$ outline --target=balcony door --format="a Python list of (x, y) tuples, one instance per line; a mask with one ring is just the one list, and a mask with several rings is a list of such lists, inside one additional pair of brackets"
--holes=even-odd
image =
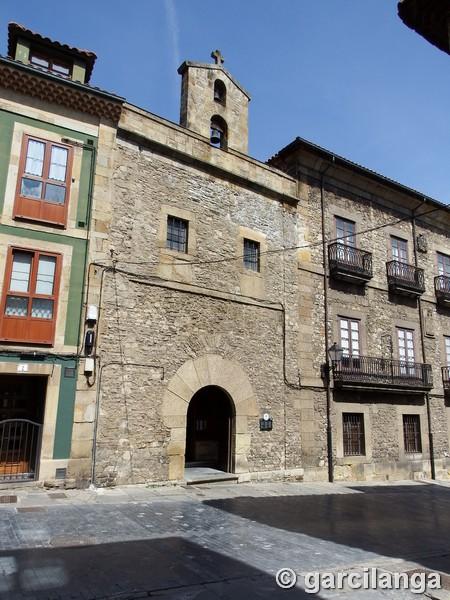
[(391, 237), (391, 249), (392, 259), (401, 263), (408, 263), (408, 248), (407, 241), (396, 237)]
[(359, 370), (361, 366), (360, 355), (360, 321), (355, 319), (341, 318), (339, 320), (340, 338), (340, 344), (343, 350), (342, 364), (342, 368), (346, 370)]
[(400, 375), (407, 377), (415, 377), (415, 357), (414, 334), (414, 330), (399, 328), (397, 329), (398, 341), (398, 346), (400, 365)]
[(449, 277), (450, 279), (450, 256), (446, 255), (442, 253), (437, 253), (438, 273), (441, 276)]
[(446, 366), (449, 367), (450, 367), (450, 336), (446, 336), (445, 339), (445, 346), (446, 362)]
[(352, 221), (338, 217), (335, 217), (336, 236), (337, 246), (337, 260), (346, 264), (352, 264), (354, 251), (352, 249), (356, 247), (355, 227), (355, 223)]

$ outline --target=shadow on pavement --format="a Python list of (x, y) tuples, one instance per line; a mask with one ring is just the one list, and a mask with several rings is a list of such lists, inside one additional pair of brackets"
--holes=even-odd
[(420, 558), (420, 562), (424, 567), (450, 573), (450, 488), (424, 484), (420, 486), (397, 486), (357, 487), (353, 489), (365, 493), (305, 496), (249, 497), (203, 501), (209, 506), (276, 528), (305, 535), (391, 557), (414, 560)]
[(35, 600), (77, 598), (85, 600), (109, 598), (131, 598), (134, 591), (137, 598), (146, 597), (178, 600), (251, 599), (271, 599), (300, 600), (315, 597), (298, 589), (283, 590), (277, 587), (274, 577), (244, 563), (211, 551), (178, 536), (154, 539), (102, 544), (91, 546), (4, 551), (0, 553), (0, 597), (10, 600), (29, 598)]

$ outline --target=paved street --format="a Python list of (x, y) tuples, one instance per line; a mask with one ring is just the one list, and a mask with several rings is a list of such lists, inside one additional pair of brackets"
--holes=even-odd
[[(274, 575), (280, 567), (289, 567), (300, 574), (312, 571), (338, 571), (374, 567), (391, 572), (415, 571), (419, 568), (450, 573), (450, 486), (410, 482), (396, 485), (359, 485), (283, 483), (150, 488), (130, 487), (110, 490), (51, 492), (28, 489), (9, 492), (19, 495), (17, 504), (0, 504), (0, 598), (7, 600), (28, 599), (36, 600), (158, 598), (169, 600), (213, 600), (217, 598), (275, 599), (334, 598), (361, 599), (426, 597), (402, 591), (322, 591), (313, 597), (298, 587), (285, 591), (276, 586)], [(441, 592), (436, 598), (449, 598), (448, 592)]]

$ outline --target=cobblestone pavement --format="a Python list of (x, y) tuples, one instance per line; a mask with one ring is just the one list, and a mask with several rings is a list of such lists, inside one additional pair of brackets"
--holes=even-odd
[[(270, 599), (340, 598), (351, 600), (434, 598), (450, 599), (447, 591), (433, 592), (428, 596), (413, 594), (409, 591), (353, 590), (336, 591), (322, 590), (316, 595), (306, 594), (302, 589), (304, 573), (314, 571), (335, 573), (375, 567), (384, 572), (441, 571), (445, 588), (450, 586), (450, 487), (445, 484), (407, 482), (395, 485), (362, 485), (278, 483), (147, 488), (138, 486), (105, 490), (50, 492), (33, 489), (0, 490), (0, 495), (17, 494), (17, 504), (0, 504), (0, 598), (7, 600), (81, 600), (159, 598), (163, 600)], [(288, 590), (277, 588), (274, 575), (282, 567), (289, 567), (299, 574), (298, 586)]]

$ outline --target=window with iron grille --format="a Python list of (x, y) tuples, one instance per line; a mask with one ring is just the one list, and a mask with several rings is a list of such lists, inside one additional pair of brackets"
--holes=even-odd
[(405, 449), (405, 453), (421, 453), (422, 451), (421, 437), (420, 426), (420, 415), (403, 415), (403, 428)]
[(253, 240), (248, 239), (244, 238), (244, 252), (243, 259), (245, 268), (256, 272), (260, 272), (260, 243)]
[(343, 413), (343, 438), (344, 456), (356, 456), (365, 455), (365, 441), (364, 418), (363, 413)]
[(181, 252), (187, 253), (188, 247), (188, 221), (172, 216), (168, 215), (167, 222), (167, 248)]

